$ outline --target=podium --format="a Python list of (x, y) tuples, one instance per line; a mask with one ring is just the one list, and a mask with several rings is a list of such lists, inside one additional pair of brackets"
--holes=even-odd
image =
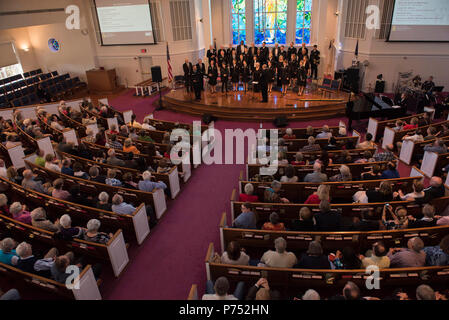
[(86, 75), (88, 83), (88, 87), (90, 91), (101, 93), (104, 92), (113, 92), (118, 90), (116, 73), (115, 69), (105, 70), (97, 69), (94, 69), (86, 71)]

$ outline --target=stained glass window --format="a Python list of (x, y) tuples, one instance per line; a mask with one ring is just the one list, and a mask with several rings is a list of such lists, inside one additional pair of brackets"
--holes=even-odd
[(288, 0), (254, 0), (254, 21), (255, 43), (260, 44), (264, 41), (268, 44), (273, 44), (277, 43), (284, 44), (286, 43), (287, 26), (287, 6)]
[(232, 29), (232, 34), (233, 44), (235, 45), (239, 44), (241, 40), (246, 41), (246, 27), (245, 4), (245, 0), (230, 0), (231, 2)]
[(296, 24), (295, 37), (296, 44), (300, 44), (304, 43), (306, 44), (310, 44), (311, 16), (312, 4), (312, 0), (297, 0), (296, 20)]

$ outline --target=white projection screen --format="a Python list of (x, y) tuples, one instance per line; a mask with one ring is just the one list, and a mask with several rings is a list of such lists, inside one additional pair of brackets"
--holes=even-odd
[(390, 33), (388, 41), (413, 41), (445, 42), (449, 41), (449, 0), (396, 0), (394, 8)]
[(154, 44), (154, 40), (149, 0), (95, 0), (95, 5), (101, 37), (102, 45), (124, 45), (147, 44)]

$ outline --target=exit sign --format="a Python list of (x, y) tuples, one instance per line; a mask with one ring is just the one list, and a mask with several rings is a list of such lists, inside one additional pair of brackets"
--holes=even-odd
[(147, 49), (141, 49), (141, 53), (147, 53)]

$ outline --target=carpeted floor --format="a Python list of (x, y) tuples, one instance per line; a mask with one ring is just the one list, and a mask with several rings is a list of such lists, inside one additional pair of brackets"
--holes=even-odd
[[(209, 243), (213, 242), (217, 250), (219, 246), (219, 238), (218, 225), (222, 213), (226, 211), (230, 220), (230, 197), (233, 189), (237, 188), (239, 175), (245, 165), (212, 165), (208, 166), (203, 164), (198, 169), (194, 170), (193, 175), (176, 199), (170, 202), (168, 209), (159, 225), (152, 231), (148, 239), (139, 247), (135, 246), (129, 250), (130, 263), (120, 278), (104, 282), (102, 289), (103, 299), (186, 299), (190, 288), (192, 284), (199, 284), (199, 295), (204, 292), (206, 276), (204, 260)], [(155, 107), (153, 104), (159, 97), (139, 98), (133, 97), (133, 91), (131, 90), (108, 102), (120, 111), (133, 110), (137, 116), (137, 120), (141, 122), (144, 116), (154, 111)], [(156, 119), (184, 122), (189, 122), (200, 119), (177, 113), (164, 110), (153, 113)], [(260, 124), (255, 123), (217, 121), (214, 127), (223, 133), (226, 128), (232, 129), (239, 128), (259, 128)], [(342, 118), (327, 120), (289, 123), (291, 127), (320, 126), (324, 124), (337, 125)], [(409, 176), (410, 168), (401, 164), (399, 170), (402, 176)], [(264, 123), (263, 128), (275, 128), (271, 123)], [(358, 128), (362, 130), (367, 127), (362, 124)]]

